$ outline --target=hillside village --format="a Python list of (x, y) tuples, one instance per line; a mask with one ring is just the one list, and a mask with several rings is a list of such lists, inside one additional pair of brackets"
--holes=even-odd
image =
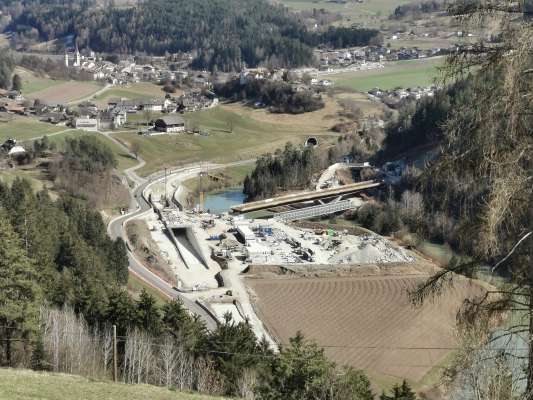
[[(90, 131), (119, 129), (128, 122), (128, 115), (143, 113), (149, 116), (150, 113), (179, 113), (194, 112), (215, 107), (220, 100), (213, 90), (214, 85), (236, 79), (243, 85), (252, 80), (260, 80), (276, 82), (289, 81), (296, 92), (303, 91), (321, 92), (334, 86), (334, 82), (326, 78), (328, 74), (337, 72), (386, 68), (384, 62), (406, 59), (416, 59), (444, 55), (446, 50), (436, 49), (425, 51), (414, 48), (401, 48), (395, 50), (381, 46), (367, 46), (369, 47), (338, 50), (317, 50), (317, 57), (320, 61), (320, 68), (275, 69), (263, 68), (243, 68), (239, 74), (219, 73), (215, 75), (186, 68), (192, 56), (185, 54), (162, 57), (150, 57), (150, 64), (138, 64), (131, 58), (114, 63), (97, 57), (94, 52), (80, 52), (77, 47), (72, 52), (65, 52), (63, 63), (67, 68), (86, 72), (96, 81), (103, 82), (109, 87), (123, 87), (140, 82), (148, 82), (161, 85), (163, 95), (159, 98), (128, 99), (122, 98), (110, 99), (105, 107), (99, 106), (89, 100), (75, 105), (63, 104), (49, 104), (44, 98), (29, 102), (20, 92), (3, 90), (0, 94), (0, 112), (3, 112), (38, 118), (40, 121)], [(376, 88), (369, 91), (370, 98), (382, 101), (393, 108), (406, 98), (419, 99), (426, 96), (432, 96), (436, 87), (413, 87), (389, 91)], [(139, 133), (147, 134), (162, 133), (152, 125)], [(177, 85), (187, 88), (183, 94), (177, 96), (173, 94)], [(253, 106), (262, 107), (261, 102), (256, 102)]]

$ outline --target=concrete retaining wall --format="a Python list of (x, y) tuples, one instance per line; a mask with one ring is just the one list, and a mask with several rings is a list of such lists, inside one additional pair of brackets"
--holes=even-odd
[(204, 251), (197, 238), (194, 232), (194, 229), (190, 227), (186, 228), (186, 235), (189, 242), (193, 247), (197, 255), (206, 268), (209, 269), (209, 265), (208, 258), (209, 260), (209, 255), (204, 254)]

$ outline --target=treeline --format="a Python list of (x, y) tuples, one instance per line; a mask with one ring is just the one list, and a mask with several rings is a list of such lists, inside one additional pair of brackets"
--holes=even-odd
[(323, 32), (319, 37), (319, 44), (327, 45), (331, 47), (340, 48), (371, 45), (379, 45), (383, 43), (383, 38), (381, 34), (378, 30), (372, 29), (358, 28), (354, 26), (350, 27), (336, 27), (330, 26), (327, 31)]
[(238, 78), (224, 84), (215, 86), (215, 91), (218, 95), (228, 99), (236, 101), (240, 100), (258, 102), (265, 106), (268, 106), (271, 112), (296, 114), (313, 111), (323, 108), (324, 104), (319, 93), (314, 92), (310, 90), (296, 91), (291, 84), (283, 81), (274, 81), (259, 79), (248, 79), (245, 84), (241, 84)]
[(307, 147), (303, 148), (296, 147), (288, 142), (283, 150), (279, 150), (273, 155), (271, 154), (263, 155), (256, 161), (256, 165), (252, 173), (245, 177), (243, 192), (247, 197), (247, 201), (271, 197), (275, 195), (276, 193), (290, 189), (302, 189), (308, 186), (311, 181), (312, 175), (318, 171), (323, 167), (324, 163), (313, 148)]
[(17, 64), (32, 71), (40, 76), (46, 76), (53, 79), (64, 80), (92, 80), (92, 75), (85, 71), (79, 71), (65, 66), (64, 62), (56, 60), (46, 57), (42, 57), (30, 55), (24, 55), (17, 60)]
[[(123, 240), (112, 241), (107, 235), (106, 227), (99, 213), (89, 208), (85, 202), (66, 196), (53, 201), (45, 190), (36, 194), (27, 180), (16, 179), (10, 187), (0, 182), (0, 286), (0, 334), (2, 338), (29, 338), (37, 329), (36, 308), (44, 300), (55, 306), (70, 304), (78, 312), (83, 314), (91, 324), (106, 322), (108, 317), (110, 297), (119, 285), (126, 283), (128, 276), (128, 261)], [(11, 341), (1, 341), (0, 364), (7, 365), (14, 363), (16, 358), (12, 351)]]
[[(247, 399), (302, 399), (347, 400), (352, 399), (373, 400), (369, 379), (362, 372), (349, 368), (339, 368), (325, 357), (324, 351), (298, 334), (277, 354), (268, 349), (265, 343), (257, 343), (247, 322), (234, 323), (229, 316), (215, 331), (209, 332), (185, 310), (179, 301), (172, 301), (162, 306), (149, 306), (147, 300), (151, 298), (143, 292), (140, 299), (130, 304), (132, 310), (144, 315), (149, 311), (154, 313), (151, 322), (159, 326), (159, 331), (132, 326), (119, 334), (119, 379), (125, 383), (158, 385), (183, 391), (195, 391), (211, 394), (225, 394)], [(41, 307), (40, 318), (43, 329), (39, 344), (40, 352), (31, 359), (34, 368), (77, 374), (98, 379), (110, 379), (112, 372), (112, 333), (109, 325), (91, 328), (84, 319), (67, 308), (60, 310)]]
[(135, 7), (122, 8), (106, 7), (97, 7), (94, 1), (80, 0), (70, 2), (66, 5), (60, 0), (30, 1), (6, 8), (11, 13), (13, 20), (9, 28), (20, 36), (28, 35), (33, 39), (37, 33), (38, 39), (47, 41), (71, 35), (75, 36), (76, 42), (80, 48), (89, 48), (98, 52), (127, 54), (142, 53), (156, 55), (194, 50), (196, 56), (193, 62), (194, 68), (229, 71), (239, 70), (244, 62), (249, 66), (266, 65), (277, 67), (292, 67), (313, 63), (312, 47), (322, 43), (333, 46), (364, 45), (379, 39), (378, 31), (354, 28), (331, 28), (323, 34), (308, 31), (296, 15), (289, 13), (287, 9), (264, 0), (158, 0), (140, 3)]
[[(349, 216), (364, 226), (381, 234), (388, 235), (404, 231), (417, 233), (421, 237), (437, 243), (447, 243), (460, 252), (466, 254), (476, 254), (476, 241), (472, 238), (478, 234), (471, 231), (472, 216), (484, 207), (486, 193), (488, 189), (483, 178), (477, 176), (468, 170), (469, 165), (465, 162), (465, 169), (461, 175), (437, 176), (432, 173), (434, 166), (439, 165), (444, 156), (457, 156), (444, 147), (445, 143), (453, 139), (466, 145), (472, 139), (462, 133), (464, 129), (477, 129), (478, 124), (475, 120), (471, 106), (472, 101), (479, 101), (479, 93), (499, 93), (503, 84), (499, 81), (500, 70), (485, 71), (482, 75), (472, 75), (448, 88), (437, 93), (435, 97), (413, 104), (410, 112), (402, 111), (400, 118), (386, 129), (385, 147), (379, 155), (381, 161), (397, 159), (407, 150), (428, 145), (428, 149), (421, 148), (420, 153), (430, 150), (434, 153), (422, 168), (411, 166), (403, 170), (400, 181), (382, 194), (378, 202), (365, 205)], [(449, 121), (453, 117), (461, 120), (462, 125), (460, 131), (450, 133)], [(502, 143), (496, 148), (507, 147), (507, 143)]]
[(432, 97), (426, 97), (417, 102), (413, 101), (405, 103), (399, 111), (399, 117), (387, 125), (385, 130), (386, 136), (383, 144), (383, 148), (377, 156), (384, 160), (389, 160), (410, 149), (442, 141), (444, 137), (444, 124), (450, 111), (455, 108), (466, 107), (473, 93), (473, 89), (470, 82), (472, 77), (468, 77), (467, 79), (460, 81), (449, 87), (440, 90)]
[(5, 54), (0, 56), (0, 88), (5, 89), (10, 89), (12, 85), (12, 77), (15, 66), (15, 63), (12, 57)]
[(116, 174), (114, 170), (118, 164), (112, 151), (107, 144), (100, 140), (95, 136), (85, 135), (78, 138), (67, 139), (61, 152), (60, 157), (50, 163), (48, 170), (57, 190), (63, 190), (71, 195), (88, 201), (89, 205), (98, 209), (108, 204), (111, 197), (124, 190), (121, 186), (120, 179)]
[(446, 9), (446, 1), (442, 0), (425, 0), (423, 1), (404, 4), (396, 7), (390, 17), (392, 19), (400, 19), (408, 17), (414, 18), (418, 17), (423, 14), (435, 12), (442, 11)]

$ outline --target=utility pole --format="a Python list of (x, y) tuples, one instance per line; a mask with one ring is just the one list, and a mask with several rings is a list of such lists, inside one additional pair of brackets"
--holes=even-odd
[(116, 325), (113, 325), (113, 378), (114, 382), (118, 382), (117, 358), (117, 342)]
[(167, 169), (165, 166), (165, 170), (164, 187), (165, 185), (164, 192), (164, 207), (166, 207), (167, 203)]
[(203, 211), (204, 197), (203, 178), (203, 177), (208, 175), (205, 169), (204, 171), (204, 165), (205, 164), (201, 163), (201, 170), (199, 176), (199, 210), (197, 211), (201, 212)]

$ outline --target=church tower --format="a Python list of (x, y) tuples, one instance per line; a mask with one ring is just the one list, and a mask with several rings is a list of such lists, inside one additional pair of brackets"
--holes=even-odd
[(77, 45), (76, 44), (75, 56), (76, 58), (74, 66), (79, 67), (81, 66), (81, 58), (79, 50)]

